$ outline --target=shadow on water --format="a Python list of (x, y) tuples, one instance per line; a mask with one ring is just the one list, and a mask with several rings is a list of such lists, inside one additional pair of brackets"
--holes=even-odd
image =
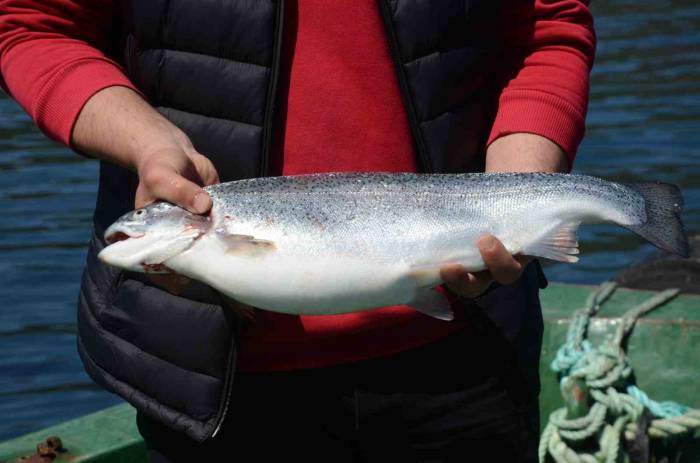
[[(46, 140), (14, 103), (0, 93), (0, 247), (0, 418), (0, 440), (14, 436), (115, 403), (117, 399), (91, 385), (81, 366), (75, 348), (75, 307), (96, 190), (97, 166)], [(700, 46), (700, 5), (693, 1), (608, 1), (593, 3), (599, 42), (596, 67), (593, 73), (587, 136), (579, 151), (575, 171), (627, 182), (657, 180), (679, 184), (684, 193), (686, 205), (684, 219), (689, 232), (700, 233)], [(603, 225), (584, 227), (581, 232), (582, 256), (578, 265), (548, 264), (546, 270), (551, 280), (595, 284), (653, 252), (653, 248), (623, 229)]]

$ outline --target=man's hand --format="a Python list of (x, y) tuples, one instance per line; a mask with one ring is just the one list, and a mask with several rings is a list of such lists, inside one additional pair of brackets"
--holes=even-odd
[(469, 273), (459, 264), (446, 265), (441, 268), (441, 276), (449, 290), (462, 297), (474, 298), (480, 295), (495, 281), (501, 284), (510, 284), (516, 281), (522, 273), (524, 267), (530, 259), (525, 256), (511, 256), (500, 241), (493, 236), (487, 235), (479, 239), (478, 246), (481, 255), (488, 270), (475, 273)]
[(118, 164), (135, 171), (140, 179), (136, 194), (135, 207), (141, 207), (157, 200), (165, 200), (199, 214), (207, 213), (211, 206), (211, 199), (201, 187), (219, 182), (215, 168), (208, 159), (196, 151), (186, 134), (152, 108), (140, 95), (125, 87), (109, 87), (97, 93), (87, 101), (76, 121), (71, 139), (72, 145), (82, 153), (104, 160)]
[(219, 182), (219, 176), (210, 160), (197, 152), (183, 133), (180, 142), (172, 144), (165, 144), (152, 152), (146, 153), (139, 157), (135, 167), (139, 178), (139, 184), (136, 192), (135, 203), (136, 208), (142, 207), (160, 199), (176, 204), (192, 212), (200, 214), (208, 212), (212, 205), (210, 197), (201, 187), (214, 184)]

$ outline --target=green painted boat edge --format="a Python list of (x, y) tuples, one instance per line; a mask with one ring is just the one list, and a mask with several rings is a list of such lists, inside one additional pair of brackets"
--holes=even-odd
[(55, 461), (110, 463), (147, 463), (147, 459), (144, 443), (136, 427), (136, 413), (134, 408), (127, 404), (115, 406), (34, 432), (0, 444), (0, 462), (13, 462), (23, 456), (35, 454), (37, 444), (44, 441), (48, 436), (56, 436), (60, 437), (66, 450)]
[[(648, 355), (649, 349), (656, 349), (655, 345), (648, 345), (648, 340), (666, 339), (663, 355), (674, 352), (674, 359), (664, 359), (664, 368), (670, 372), (662, 383), (647, 380), (646, 389), (660, 400), (672, 399), (700, 408), (700, 391), (691, 392), (692, 386), (700, 383), (700, 372), (697, 366), (697, 356), (692, 354), (700, 349), (700, 295), (681, 295), (639, 321), (629, 343), (630, 357), (634, 366), (647, 373), (657, 367), (657, 362), (647, 362), (639, 355)], [(145, 447), (135, 425), (135, 410), (126, 403), (74, 419), (0, 444), (0, 463), (13, 462), (18, 457), (34, 453), (38, 443), (53, 435), (59, 435), (68, 451), (54, 461), (113, 463), (134, 463), (147, 462)], [(542, 420), (543, 424), (550, 412), (562, 405), (554, 375), (548, 367), (554, 353), (564, 339), (569, 318), (575, 309), (583, 306), (587, 297), (597, 286), (590, 286), (552, 283), (540, 294), (546, 326), (540, 370), (543, 385), (541, 397)], [(655, 294), (653, 291), (643, 291), (620, 288), (603, 308), (591, 327), (592, 338), (603, 336), (624, 312)], [(673, 396), (676, 391), (683, 391), (681, 396)], [(685, 351), (681, 346), (687, 345)]]
[[(559, 283), (550, 283), (546, 289), (541, 291), (540, 296), (545, 322), (554, 322), (570, 318), (572, 312), (578, 308), (583, 307), (589, 294), (599, 286), (595, 285), (583, 285)], [(638, 323), (657, 323), (661, 321), (671, 321), (675, 323), (700, 324), (700, 295), (686, 294), (680, 294), (679, 296), (642, 318)], [(618, 288), (596, 317), (598, 319), (606, 319), (620, 317), (629, 309), (651, 297), (658, 292), (623, 288)]]

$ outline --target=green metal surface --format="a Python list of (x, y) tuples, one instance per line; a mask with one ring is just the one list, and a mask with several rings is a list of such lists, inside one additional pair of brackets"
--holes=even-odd
[(23, 436), (0, 444), (0, 462), (16, 462), (21, 456), (35, 455), (37, 444), (44, 441), (48, 436), (59, 436), (66, 451), (53, 461), (60, 462), (122, 463), (147, 463), (144, 444), (136, 428), (134, 409), (127, 405), (119, 405)]
[[(639, 386), (656, 400), (674, 400), (696, 408), (700, 407), (700, 296), (682, 295), (638, 321), (628, 343), (628, 352)], [(61, 462), (138, 463), (147, 462), (144, 445), (136, 429), (134, 409), (127, 405), (120, 405), (70, 421), (0, 444), (0, 462), (14, 462), (21, 456), (35, 454), (37, 444), (54, 435), (60, 436), (67, 451), (54, 461)], [(583, 306), (588, 295), (596, 287), (556, 284), (552, 284), (542, 294), (542, 303), (545, 319), (545, 330), (540, 370), (542, 381), (541, 406), (543, 426), (551, 412), (564, 405), (557, 380), (549, 365), (556, 351), (564, 341), (570, 317), (574, 310)], [(650, 297), (653, 292), (619, 289), (605, 305), (589, 325), (589, 339), (595, 343), (607, 335), (612, 335), (622, 314), (627, 310)]]

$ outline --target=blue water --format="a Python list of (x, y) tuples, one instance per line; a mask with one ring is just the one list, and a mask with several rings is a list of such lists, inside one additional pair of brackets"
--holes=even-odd
[[(0, 94), (0, 315), (0, 441), (119, 402), (115, 397), (96, 388), (84, 373), (75, 349), (75, 305), (96, 193), (97, 166), (45, 139), (13, 101)], [(700, 233), (700, 6), (693, 1), (615, 1), (594, 4), (599, 42), (596, 67), (594, 71), (587, 134), (576, 163), (576, 172), (626, 181), (660, 180), (676, 183), (682, 188), (686, 201), (685, 222), (689, 232)], [(652, 253), (653, 249), (628, 232), (611, 226), (588, 226), (581, 230), (582, 258), (577, 265), (549, 265), (546, 270), (551, 280), (582, 283), (597, 283), (612, 276), (630, 264)]]

